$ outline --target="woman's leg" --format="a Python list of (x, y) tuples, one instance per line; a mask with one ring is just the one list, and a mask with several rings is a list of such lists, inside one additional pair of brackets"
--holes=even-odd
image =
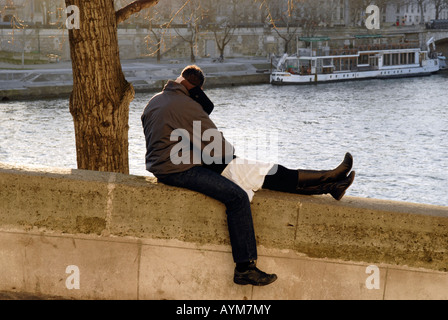
[(275, 174), (268, 174), (265, 178), (264, 184), (263, 184), (262, 188), (276, 191), (292, 193), (296, 193), (298, 182), (299, 174), (298, 170), (292, 170), (285, 167), (281, 165), (277, 165), (274, 169), (277, 169)]
[(276, 173), (271, 175), (267, 174), (263, 187), (265, 189), (300, 194), (308, 195), (331, 194), (336, 200), (340, 200), (344, 196), (345, 192), (353, 182), (355, 175), (355, 171), (348, 175), (352, 168), (353, 163), (353, 159), (351, 155), (347, 153), (343, 162), (336, 168), (332, 170), (319, 171), (311, 170), (291, 170), (279, 165)]

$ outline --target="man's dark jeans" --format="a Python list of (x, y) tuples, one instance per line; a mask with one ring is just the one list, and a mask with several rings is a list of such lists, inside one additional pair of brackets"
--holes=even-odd
[(227, 219), (233, 258), (235, 263), (239, 263), (251, 261), (257, 259), (257, 250), (250, 203), (247, 193), (241, 188), (230, 180), (211, 170), (203, 167), (198, 166), (184, 172), (166, 175), (157, 179), (164, 184), (189, 189), (204, 194), (221, 202), (226, 206)]

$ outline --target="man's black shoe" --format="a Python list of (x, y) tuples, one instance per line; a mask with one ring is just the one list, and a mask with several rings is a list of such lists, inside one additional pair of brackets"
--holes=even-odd
[(234, 283), (241, 285), (245, 285), (264, 286), (272, 283), (277, 279), (277, 275), (273, 274), (268, 274), (256, 268), (255, 263), (251, 263), (246, 271), (241, 272), (235, 269), (234, 278)]

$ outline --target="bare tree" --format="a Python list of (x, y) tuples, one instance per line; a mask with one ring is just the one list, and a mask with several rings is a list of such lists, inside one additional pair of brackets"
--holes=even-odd
[(371, 1), (369, 0), (348, 0), (350, 20), (350, 24), (353, 26), (360, 26), (363, 24), (365, 16), (365, 12), (366, 8), (370, 5)]
[(164, 20), (164, 14), (165, 16), (164, 8), (157, 5), (152, 7), (148, 10), (144, 16), (144, 18), (148, 23), (148, 29), (150, 33), (145, 39), (149, 51), (152, 46), (156, 48), (149, 54), (156, 55), (157, 62), (160, 62), (162, 57), (162, 49), (164, 45), (164, 37), (168, 29), (169, 23)]
[(207, 9), (209, 20), (209, 24), (208, 28), (213, 32), (216, 44), (218, 48), (220, 56), (220, 61), (224, 61), (224, 55), (226, 46), (230, 43), (237, 28), (239, 20), (242, 15), (240, 14), (241, 2), (234, 0), (230, 0), (230, 3), (226, 2), (225, 4), (218, 0), (209, 0)]
[(65, 0), (66, 6), (75, 6), (80, 9), (79, 22), (79, 29), (74, 28), (69, 31), (69, 37), (73, 74), (73, 89), (70, 99), (70, 111), (73, 117), (75, 130), (78, 169), (116, 172), (128, 174), (129, 170), (128, 145), (129, 115), (129, 106), (134, 97), (135, 92), (133, 86), (127, 82), (124, 76), (119, 56), (117, 26), (132, 15), (156, 4), (159, 0), (137, 0), (116, 11), (112, 0), (97, 0), (93, 1), (75, 0)]
[(386, 12), (387, 7), (390, 6), (394, 5), (397, 6), (401, 0), (375, 0), (373, 3), (379, 7), (380, 11), (381, 14), (385, 14)]
[(324, 2), (312, 0), (303, 0), (301, 16), (302, 31), (302, 35), (306, 37), (311, 37), (315, 36), (316, 30), (320, 24), (331, 24), (332, 16), (332, 10), (334, 9), (331, 5), (332, 1), (328, 2)]
[(215, 40), (216, 43), (220, 54), (220, 61), (224, 61), (224, 55), (226, 46), (228, 45), (230, 41), (231, 41), (236, 29), (235, 25), (228, 21), (226, 21), (215, 25), (212, 30), (214, 34)]
[(301, 0), (288, 0), (284, 2), (283, 1), (269, 0), (258, 0), (260, 3), (260, 7), (267, 11), (268, 20), (277, 34), (284, 42), (284, 52), (286, 53), (289, 51), (290, 43), (297, 38), (298, 32), (301, 26), (300, 4)]
[(203, 16), (204, 12), (202, 4), (202, 0), (187, 0), (189, 1), (185, 4), (181, 14), (181, 19), (182, 23), (185, 27), (186, 32), (184, 34), (179, 28), (175, 28), (176, 32), (181, 39), (188, 43), (190, 50), (190, 59), (191, 63), (196, 63), (196, 51), (198, 43), (199, 34), (201, 29)]
[(424, 24), (424, 17), (425, 7), (427, 3), (427, 0), (415, 0), (420, 12), (420, 23)]
[(435, 11), (435, 19), (439, 19), (440, 17), (441, 12), (445, 9), (448, 8), (448, 0), (430, 0), (430, 2), (434, 5)]

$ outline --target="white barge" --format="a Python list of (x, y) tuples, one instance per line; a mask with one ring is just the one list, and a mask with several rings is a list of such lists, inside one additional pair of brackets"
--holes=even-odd
[(325, 49), (319, 54), (311, 49), (302, 49), (298, 55), (292, 56), (285, 55), (279, 59), (276, 70), (272, 71), (270, 79), (271, 83), (276, 85), (322, 83), (341, 81), (380, 78), (390, 78), (432, 75), (440, 70), (438, 54), (429, 50), (431, 42), (427, 43), (428, 50), (424, 50), (404, 44), (394, 45), (383, 45), (361, 46), (357, 48), (348, 48), (337, 50)]

